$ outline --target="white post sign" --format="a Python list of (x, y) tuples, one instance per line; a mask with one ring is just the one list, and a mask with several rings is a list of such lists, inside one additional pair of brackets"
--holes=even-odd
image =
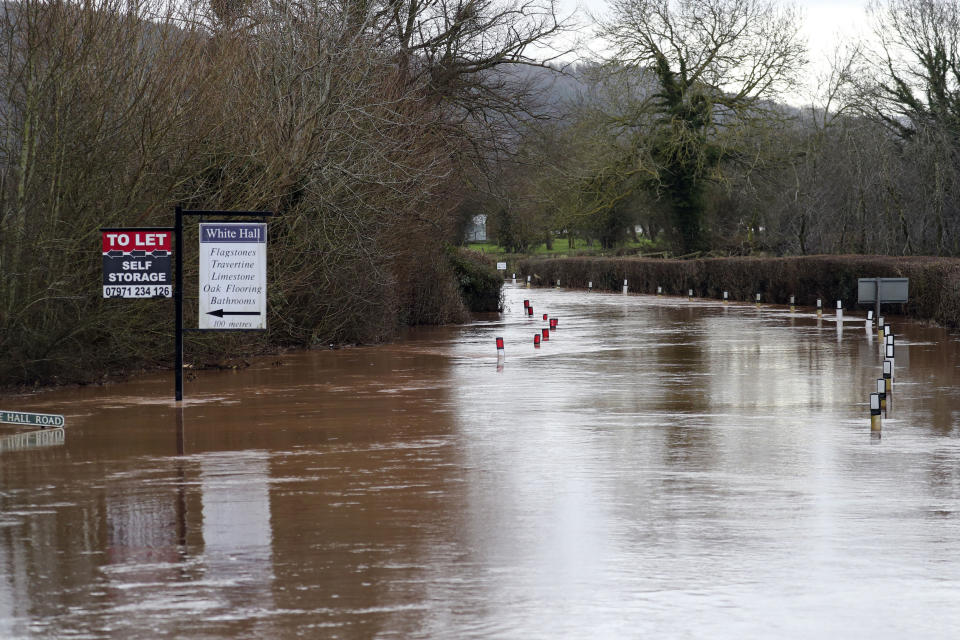
[(199, 223), (199, 329), (266, 329), (266, 239), (267, 225), (263, 223)]

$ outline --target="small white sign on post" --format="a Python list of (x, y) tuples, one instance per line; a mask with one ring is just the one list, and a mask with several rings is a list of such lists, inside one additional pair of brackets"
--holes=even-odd
[(199, 223), (200, 254), (199, 259), (199, 329), (244, 330), (266, 329), (266, 244), (267, 226), (263, 223)]
[(497, 270), (505, 271), (507, 267), (507, 263), (505, 262), (497, 262)]

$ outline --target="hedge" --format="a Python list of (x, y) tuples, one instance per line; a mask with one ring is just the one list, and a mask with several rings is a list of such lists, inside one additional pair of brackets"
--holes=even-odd
[(910, 279), (908, 304), (890, 305), (890, 311), (954, 328), (960, 327), (960, 259), (846, 255), (815, 256), (772, 258), (743, 257), (684, 260), (579, 257), (531, 258), (520, 260), (516, 265), (518, 276), (531, 275), (533, 286), (551, 286), (559, 280), (563, 287), (586, 288), (591, 280), (596, 290), (621, 291), (623, 279), (627, 279), (631, 292), (654, 293), (659, 285), (667, 295), (686, 295), (691, 288), (697, 297), (722, 298), (722, 291), (728, 291), (731, 300), (753, 301), (759, 291), (764, 302), (787, 305), (792, 294), (798, 305), (814, 306), (819, 297), (828, 308), (841, 299), (845, 308), (856, 308), (857, 278), (888, 277), (906, 277)]

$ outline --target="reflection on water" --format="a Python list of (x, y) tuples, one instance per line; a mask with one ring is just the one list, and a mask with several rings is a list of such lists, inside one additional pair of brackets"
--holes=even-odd
[[(811, 312), (683, 299), (508, 288), (506, 312), (463, 327), (416, 330), (396, 345), (298, 354), (268, 359), (245, 371), (203, 372), (187, 385), (184, 407), (173, 406), (170, 376), (145, 377), (129, 383), (21, 397), (9, 406), (67, 414), (66, 434), (51, 446), (8, 446), (0, 450), (0, 638), (525, 637), (953, 637), (960, 618), (960, 428), (959, 343), (954, 334), (892, 318), (897, 339), (896, 380), (881, 441), (871, 444), (867, 400), (881, 371), (883, 341), (864, 329), (862, 315), (818, 318)], [(538, 350), (531, 343), (546, 311), (560, 323)], [(498, 363), (494, 337), (504, 336), (506, 357)], [(10, 430), (0, 432), (0, 442), (27, 442)], [(531, 298), (537, 316), (522, 315), (522, 299)]]
[(8, 435), (0, 436), (0, 453), (8, 451), (16, 451), (41, 447), (63, 445), (65, 438), (65, 432), (63, 428), (51, 428), (29, 431), (18, 432)]

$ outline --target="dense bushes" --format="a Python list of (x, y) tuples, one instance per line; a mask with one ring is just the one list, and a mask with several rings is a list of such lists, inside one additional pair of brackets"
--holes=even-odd
[(894, 306), (909, 316), (936, 322), (951, 327), (960, 327), (960, 260), (925, 257), (845, 256), (810, 256), (779, 258), (727, 258), (688, 260), (666, 260), (623, 258), (583, 258), (527, 259), (517, 263), (518, 274), (533, 275), (533, 283), (547, 285), (558, 280), (566, 287), (585, 288), (590, 280), (596, 289), (619, 291), (625, 278), (632, 292), (651, 293), (660, 285), (666, 294), (683, 295), (691, 288), (697, 297), (720, 298), (726, 290), (733, 300), (752, 300), (758, 291), (766, 302), (784, 304), (794, 295), (798, 304), (812, 306), (819, 297), (826, 307), (841, 299), (846, 307), (855, 307), (857, 295), (857, 279), (869, 277), (910, 277), (909, 303)]
[(502, 293), (503, 277), (496, 269), (491, 259), (477, 252), (453, 247), (450, 251), (450, 262), (454, 270), (462, 298), (469, 310), (477, 312), (494, 312), (502, 309)]
[[(503, 64), (527, 60), (523, 51), (555, 29), (548, 0), (519, 3), (501, 0), (473, 7), (470, 20), (455, 18), (458, 7), (404, 0), (362, 8), (331, 0), (244, 3), (241, 13), (211, 11), (209, 2), (21, 0), (0, 15), (0, 112), (4, 127), (0, 149), (0, 386), (100, 380), (107, 373), (171, 364), (173, 316), (170, 300), (103, 300), (101, 293), (100, 227), (171, 227), (174, 206), (206, 210), (269, 210), (268, 331), (259, 334), (189, 334), (185, 360), (199, 364), (280, 347), (387, 340), (404, 324), (453, 322), (466, 316), (447, 246), (455, 240), (452, 214), (465, 197), (465, 172), (479, 173), (511, 110), (525, 112), (506, 79), (493, 73)], [(196, 224), (185, 229), (184, 275), (185, 327), (196, 327)], [(490, 298), (482, 279), (470, 270), (470, 294)], [(454, 66), (442, 52), (461, 51)]]

